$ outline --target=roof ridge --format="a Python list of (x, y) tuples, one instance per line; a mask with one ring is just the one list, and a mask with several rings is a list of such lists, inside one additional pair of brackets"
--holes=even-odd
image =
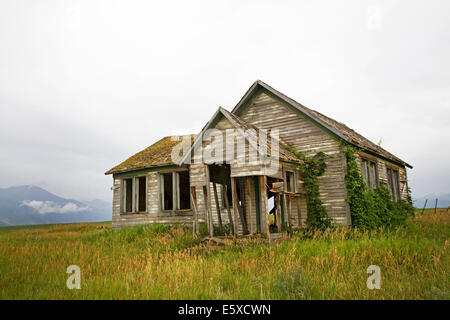
[(261, 80), (257, 80), (252, 85), (231, 112), (235, 114), (238, 110), (251, 95), (258, 86), (260, 86), (300, 111), (315, 121), (321, 126), (325, 128), (337, 136), (351, 144), (355, 145), (364, 150), (375, 153), (382, 157), (392, 161), (413, 168), (409, 164), (373, 142), (345, 124), (327, 116), (313, 109), (308, 108), (295, 100), (287, 96), (281, 92), (275, 89)]

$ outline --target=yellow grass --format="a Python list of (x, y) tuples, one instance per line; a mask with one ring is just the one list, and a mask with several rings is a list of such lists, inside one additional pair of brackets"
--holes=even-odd
[[(339, 228), (307, 237), (301, 231), (285, 242), (269, 246), (260, 237), (237, 242), (232, 241), (226, 246), (205, 246), (192, 239), (190, 231), (177, 226), (171, 228), (158, 225), (138, 227), (112, 232), (108, 223), (59, 225), (15, 228), (0, 228), (0, 299), (7, 299), (450, 299), (449, 282), (450, 215), (443, 212), (434, 214), (427, 210), (426, 214), (411, 218), (405, 227), (390, 231), (362, 232), (346, 228)], [(81, 290), (69, 290), (66, 286), (67, 275), (66, 268), (70, 265), (78, 265), (81, 269)], [(381, 290), (369, 290), (366, 286), (368, 265), (378, 265), (381, 269)]]

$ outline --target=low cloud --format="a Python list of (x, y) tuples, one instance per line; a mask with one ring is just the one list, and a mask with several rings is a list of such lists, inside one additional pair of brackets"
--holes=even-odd
[(63, 205), (60, 205), (52, 201), (46, 201), (28, 200), (24, 200), (22, 203), (23, 206), (27, 206), (31, 208), (36, 210), (39, 214), (56, 213), (71, 213), (83, 211), (90, 210), (88, 206), (78, 206), (77, 204), (70, 202)]

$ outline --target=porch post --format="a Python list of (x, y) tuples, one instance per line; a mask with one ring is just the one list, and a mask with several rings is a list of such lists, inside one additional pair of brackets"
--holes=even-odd
[(291, 211), (292, 207), (291, 205), (292, 199), (291, 195), (284, 195), (285, 203), (286, 210), (285, 219), (286, 224), (290, 224), (291, 220)]
[(218, 196), (216, 184), (217, 183), (213, 182), (213, 187), (215, 202), (216, 209), (218, 217), (219, 229), (221, 236), (223, 233), (223, 228), (221, 216), (220, 205), (218, 200)]
[(297, 209), (298, 223), (298, 227), (302, 227), (302, 222), (301, 205), (301, 198), (299, 195), (297, 198)]
[(214, 236), (214, 232), (213, 227), (211, 210), (209, 197), (209, 193), (206, 189), (210, 186), (203, 186), (203, 190), (205, 209), (206, 217), (209, 234), (212, 238)]
[(255, 231), (256, 221), (253, 221), (252, 219), (253, 205), (253, 200), (251, 184), (250, 177), (246, 177), (246, 188), (248, 199), (248, 211), (247, 220), (249, 225), (250, 233), (256, 233)]
[(193, 206), (194, 212), (193, 231), (193, 236), (196, 237), (199, 235), (198, 215), (198, 209), (197, 198), (195, 188), (195, 186), (191, 186), (191, 201)]
[(267, 186), (266, 188), (267, 181), (267, 177), (265, 176), (260, 176), (260, 191), (261, 211), (260, 209), (261, 217), (261, 232), (269, 236), (270, 230), (269, 231), (268, 210), (268, 205)]
[(209, 233), (212, 238), (214, 235), (213, 219), (212, 215), (211, 202), (210, 181), (210, 176), (209, 167), (210, 166), (206, 165), (205, 170), (205, 182), (206, 186), (203, 187), (204, 199), (207, 218), (207, 221)]
[(232, 177), (231, 179), (232, 197), (233, 208), (234, 216), (234, 235), (237, 236), (238, 234), (238, 200), (236, 186), (236, 179)]
[(224, 187), (225, 189), (224, 199), (225, 197), (225, 203), (227, 210), (229, 221), (229, 222), (231, 226), (231, 231), (234, 235), (234, 226), (233, 219), (231, 213), (230, 204), (229, 206), (228, 191), (228, 187), (225, 183)]
[(281, 209), (280, 202), (281, 198), (280, 193), (277, 192), (275, 197), (276, 215), (276, 219), (277, 231), (280, 232), (281, 232), (281, 227), (282, 223), (281, 218)]

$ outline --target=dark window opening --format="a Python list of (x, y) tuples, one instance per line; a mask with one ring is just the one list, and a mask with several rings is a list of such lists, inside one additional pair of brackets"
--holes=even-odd
[(187, 171), (183, 171), (178, 173), (179, 175), (179, 202), (180, 206), (179, 209), (190, 209), (190, 191), (189, 172)]
[(176, 210), (188, 210), (191, 208), (190, 201), (190, 182), (189, 171), (180, 171), (178, 172), (170, 172), (161, 174), (162, 180), (161, 190), (162, 194), (162, 200), (163, 210), (169, 211)]
[(146, 210), (146, 177), (139, 177), (138, 180), (138, 188), (139, 192), (138, 197), (138, 211), (141, 212), (145, 212)]
[(128, 212), (132, 212), (132, 208), (133, 188), (133, 181), (130, 177), (130, 179), (126, 179), (124, 180), (125, 198), (125, 207), (124, 205), (125, 210), (123, 211)]
[(285, 180), (286, 187), (286, 191), (289, 192), (295, 192), (295, 183), (294, 172), (290, 171), (286, 171), (286, 182)]
[(172, 173), (165, 173), (161, 176), (163, 176), (163, 209), (166, 210), (173, 210), (173, 182)]

